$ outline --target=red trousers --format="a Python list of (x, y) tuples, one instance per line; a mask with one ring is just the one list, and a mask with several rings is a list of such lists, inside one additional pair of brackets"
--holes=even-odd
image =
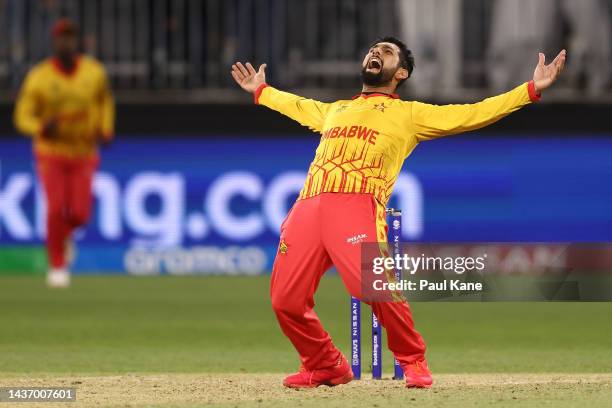
[(66, 241), (75, 229), (87, 222), (90, 216), (92, 204), (92, 180), (99, 161), (98, 157), (74, 158), (37, 154), (37, 171), (46, 195), (47, 205), (47, 247), (49, 263), (52, 268), (62, 268), (66, 266), (66, 262), (64, 252)]
[[(386, 210), (370, 194), (324, 193), (314, 197), (297, 201), (281, 227), (280, 242), (271, 277), (271, 295), (272, 305), (282, 330), (299, 352), (303, 366), (310, 370), (325, 368), (337, 363), (340, 353), (323, 327), (314, 310), (314, 296), (322, 276), (331, 265), (335, 265), (349, 293), (357, 298), (361, 298), (361, 262), (360, 245), (354, 243), (354, 236), (369, 242), (387, 242)], [(409, 305), (404, 302), (371, 302), (372, 309), (387, 332), (388, 346), (400, 363), (405, 364), (424, 357), (425, 344), (421, 336), (415, 329)], [(349, 314), (349, 303), (347, 298), (347, 322)]]

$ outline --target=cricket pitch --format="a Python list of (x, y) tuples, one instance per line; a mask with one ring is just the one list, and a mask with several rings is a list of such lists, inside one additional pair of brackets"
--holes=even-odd
[[(544, 406), (567, 407), (581, 406), (598, 407), (607, 406), (612, 399), (612, 374), (443, 374), (435, 376), (435, 385), (429, 389), (405, 389), (402, 381), (362, 379), (343, 386), (301, 390), (286, 389), (281, 384), (283, 374), (179, 374), (145, 375), (132, 374), (116, 376), (70, 376), (6, 377), (0, 378), (0, 387), (48, 386), (77, 387), (77, 403), (67, 405), (74, 407), (194, 407), (208, 406), (229, 407), (274, 407), (289, 406), (312, 407), (377, 407), (396, 406), (401, 403), (417, 405), (421, 408), (432, 407), (458, 407), (488, 405), (496, 407), (519, 407)], [(64, 407), (67, 404), (34, 403), (27, 406)]]

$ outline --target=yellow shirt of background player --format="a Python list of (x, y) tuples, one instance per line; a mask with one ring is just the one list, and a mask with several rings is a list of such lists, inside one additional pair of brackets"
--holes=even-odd
[[(15, 126), (21, 132), (32, 137), (36, 153), (58, 155), (66, 157), (83, 157), (97, 154), (97, 143), (112, 138), (114, 131), (114, 103), (105, 71), (101, 63), (89, 56), (79, 56), (72, 72), (64, 71), (59, 63), (54, 58), (50, 58), (34, 66), (26, 77), (17, 100), (14, 115)], [(56, 137), (52, 138), (43, 137), (42, 132), (45, 122), (56, 118), (58, 124)]]

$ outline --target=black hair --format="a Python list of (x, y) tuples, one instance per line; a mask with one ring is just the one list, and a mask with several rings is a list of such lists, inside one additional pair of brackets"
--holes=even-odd
[[(407, 47), (402, 41), (395, 37), (391, 36), (386, 36), (378, 39), (373, 43), (372, 43), (371, 47), (384, 42), (395, 44), (399, 48), (400, 52), (400, 66), (408, 71), (408, 78), (412, 75), (415, 65), (414, 57), (411, 50), (407, 48)], [(398, 82), (398, 87), (401, 86), (406, 79), (404, 79)]]

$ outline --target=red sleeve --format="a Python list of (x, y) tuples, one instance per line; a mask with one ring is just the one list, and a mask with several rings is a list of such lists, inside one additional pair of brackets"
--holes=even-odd
[(259, 104), (259, 98), (263, 90), (264, 89), (269, 86), (268, 84), (264, 83), (258, 87), (254, 94), (254, 102), (255, 104)]
[(528, 82), (528, 93), (530, 98), (532, 102), (536, 102), (540, 101), (541, 97), (541, 93), (536, 93), (534, 81), (532, 80)]

